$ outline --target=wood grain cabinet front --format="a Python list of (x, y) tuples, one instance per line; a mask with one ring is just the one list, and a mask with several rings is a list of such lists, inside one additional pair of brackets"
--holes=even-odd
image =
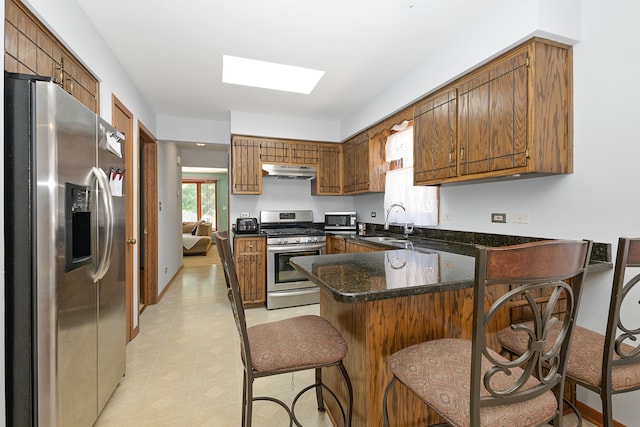
[(234, 136), (232, 139), (231, 154), (231, 160), (232, 194), (261, 194), (262, 188), (262, 182), (260, 156), (260, 145), (258, 141), (245, 137)]
[(311, 194), (316, 195), (338, 195), (342, 194), (342, 167), (341, 144), (323, 144), (318, 147), (318, 155), (317, 178), (311, 181)]
[(256, 306), (264, 306), (266, 299), (266, 239), (261, 237), (234, 237), (234, 254), (238, 279), (243, 305), (247, 307)]
[(416, 184), (432, 184), (523, 176), (528, 174), (543, 175), (573, 173), (572, 88), (572, 52), (569, 46), (538, 38), (534, 38), (463, 77), (440, 91), (418, 102), (415, 112), (414, 155), (415, 161), (414, 180)]
[(345, 142), (343, 148), (343, 194), (354, 194), (372, 192), (384, 192), (385, 175), (388, 165), (385, 160), (385, 142), (378, 138), (370, 139), (368, 132), (364, 132)]

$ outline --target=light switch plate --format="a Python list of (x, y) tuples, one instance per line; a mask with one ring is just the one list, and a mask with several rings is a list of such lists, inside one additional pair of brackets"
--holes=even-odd
[(494, 223), (506, 223), (506, 213), (491, 213), (491, 222)]
[(529, 222), (529, 218), (528, 213), (512, 213), (514, 214), (510, 214), (511, 222), (513, 223), (528, 224)]

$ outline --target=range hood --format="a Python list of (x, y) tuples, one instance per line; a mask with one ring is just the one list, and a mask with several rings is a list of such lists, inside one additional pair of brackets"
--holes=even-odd
[(309, 180), (316, 177), (316, 166), (307, 166), (266, 164), (262, 164), (263, 176), (268, 176), (285, 179), (292, 179)]

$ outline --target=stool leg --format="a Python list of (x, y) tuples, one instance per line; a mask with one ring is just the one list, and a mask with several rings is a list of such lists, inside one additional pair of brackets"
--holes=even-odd
[(338, 369), (339, 369), (344, 381), (347, 391), (348, 405), (345, 423), (345, 427), (350, 427), (352, 423), (353, 403), (353, 391), (351, 382), (349, 376), (343, 363), (341, 361), (338, 365)]
[(604, 389), (601, 392), (602, 409), (603, 427), (613, 427), (612, 402), (611, 394), (610, 390)]
[(251, 427), (252, 423), (252, 407), (253, 401), (252, 388), (252, 384), (251, 380), (245, 370), (244, 377), (243, 391), (242, 426), (245, 427)]
[(387, 401), (388, 395), (393, 385), (397, 380), (398, 379), (394, 376), (390, 382), (385, 390), (385, 392), (383, 398), (383, 415), (384, 427), (388, 427), (390, 426), (389, 421), (387, 405)]
[(318, 411), (323, 411), (325, 410), (323, 398), (322, 375), (322, 368), (315, 368), (315, 375), (316, 393), (317, 405)]

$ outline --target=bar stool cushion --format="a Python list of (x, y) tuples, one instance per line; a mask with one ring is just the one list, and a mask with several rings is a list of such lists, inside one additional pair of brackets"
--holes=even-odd
[(308, 315), (257, 325), (247, 328), (247, 333), (250, 344), (253, 367), (258, 372), (287, 372), (292, 369), (301, 370), (337, 363), (345, 357), (347, 352), (347, 346), (340, 334), (326, 319), (315, 315)]
[[(576, 326), (573, 334), (566, 375), (571, 378), (576, 378), (595, 387), (600, 385), (602, 374), (602, 361), (605, 336), (584, 327)], [(636, 364), (612, 367), (612, 390), (617, 392), (640, 386), (640, 367)], [(521, 354), (527, 349), (528, 341), (528, 336), (526, 332), (506, 328), (498, 332), (498, 338), (501, 345), (507, 350), (516, 354)], [(561, 322), (556, 322), (550, 330), (550, 339), (546, 342), (552, 342), (559, 334)], [(624, 352), (628, 353), (632, 351), (633, 347), (623, 343), (622, 348)], [(532, 328), (533, 323), (531, 321), (521, 323), (528, 328)], [(619, 358), (617, 354), (613, 354), (615, 359)]]
[[(393, 374), (425, 402), (455, 426), (469, 426), (470, 412), (470, 377), (472, 348), (470, 340), (456, 339), (440, 339), (425, 342), (408, 347), (393, 354), (390, 359), (390, 364)], [(516, 426), (520, 427), (541, 425), (554, 417), (557, 407), (557, 401), (551, 390), (533, 399), (515, 404), (480, 408), (481, 426)], [(493, 380), (499, 389), (511, 384), (523, 374), (521, 368), (513, 368), (511, 377), (501, 374), (494, 375)], [(483, 356), (483, 373), (494, 366)], [(531, 376), (524, 387), (528, 389), (539, 382)], [(505, 360), (502, 356), (490, 350), (490, 354), (497, 360)], [(481, 396), (486, 396), (489, 392), (482, 386)]]

